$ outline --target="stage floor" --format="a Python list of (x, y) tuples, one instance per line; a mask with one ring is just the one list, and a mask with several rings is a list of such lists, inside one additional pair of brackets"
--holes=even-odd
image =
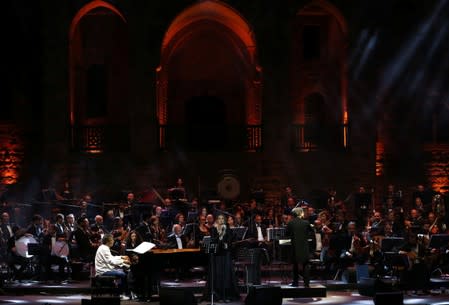
[[(347, 291), (328, 291), (326, 298), (289, 298), (283, 299), (282, 305), (287, 305), (310, 304), (322, 305), (326, 304), (331, 305), (353, 304), (360, 305), (373, 305), (373, 298), (361, 296), (355, 292)], [(87, 299), (91, 296), (84, 294), (62, 295), (53, 295), (41, 294), (39, 295), (11, 296), (4, 295), (0, 297), (0, 304), (22, 304), (24, 305), (51, 304), (81, 305), (81, 299)], [(449, 305), (449, 295), (431, 296), (423, 296), (415, 297), (404, 295), (404, 304), (408, 304), (412, 305), (418, 304)], [(131, 301), (121, 301), (121, 304), (125, 305), (144, 304), (159, 304), (159, 301), (147, 302)], [(243, 293), (240, 301), (232, 302), (226, 304), (231, 305), (244, 305), (245, 296)], [(210, 304), (210, 301), (206, 301), (197, 303), (200, 305)], [(217, 304), (225, 304), (225, 303), (220, 303), (214, 302)]]
[[(47, 284), (32, 281), (20, 283), (16, 282), (7, 284), (1, 291), (0, 304), (58, 304), (81, 305), (83, 299), (90, 299), (89, 289), (89, 280), (57, 284), (53, 283)], [(326, 297), (286, 297), (282, 299), (282, 305), (312, 304), (321, 305), (325, 304), (334, 305), (342, 304), (373, 305), (373, 298), (360, 295), (355, 286), (336, 281), (312, 281), (311, 288), (326, 287)], [(416, 296), (404, 291), (404, 304), (420, 304), (449, 305), (449, 290), (446, 293), (438, 295), (426, 295)], [(201, 292), (204, 286), (205, 282), (200, 280), (189, 280), (176, 282), (169, 280), (165, 280), (160, 283), (165, 287), (173, 287), (192, 290), (197, 299), (200, 300), (202, 296)], [(128, 301), (122, 301), (121, 304), (159, 304), (158, 296), (154, 296), (152, 302), (141, 302), (132, 300)], [(286, 285), (276, 282), (276, 280), (270, 279), (271, 281), (266, 280), (261, 283), (265, 286), (281, 286), (282, 289), (292, 289)], [(241, 293), (240, 300), (225, 304), (235, 305), (245, 305), (246, 291)], [(202, 305), (211, 304), (210, 300), (197, 302)], [(219, 303), (215, 300), (215, 304), (224, 304), (226, 303)]]

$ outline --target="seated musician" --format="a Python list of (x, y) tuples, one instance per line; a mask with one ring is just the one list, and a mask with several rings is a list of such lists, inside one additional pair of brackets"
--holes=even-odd
[[(178, 224), (174, 224), (172, 232), (167, 238), (167, 242), (168, 248), (173, 249), (184, 249), (188, 247), (189, 241), (187, 236), (182, 234), (182, 227)], [(176, 269), (175, 277), (176, 275), (175, 281), (177, 281), (187, 273), (186, 264), (182, 264), (179, 260), (176, 260), (171, 261), (172, 267)]]
[(103, 224), (103, 229), (105, 233), (108, 233), (112, 231), (113, 230), (114, 220), (115, 219), (114, 212), (111, 208), (110, 210), (107, 210), (105, 214), (105, 217), (102, 224)]
[(169, 235), (167, 239), (168, 248), (175, 249), (181, 249), (186, 248), (188, 243), (188, 237), (182, 234), (182, 229), (181, 225), (177, 224), (176, 224), (174, 225), (173, 226), (173, 230), (172, 234)]
[(96, 276), (114, 276), (120, 278), (119, 290), (120, 290), (122, 300), (127, 300), (130, 298), (125, 294), (128, 293), (127, 282), (127, 276), (126, 272), (121, 268), (126, 267), (132, 265), (128, 256), (113, 256), (110, 249), (114, 242), (114, 237), (110, 234), (106, 234), (102, 239), (102, 245), (99, 246), (96, 252), (95, 259), (95, 266)]
[(73, 192), (69, 181), (65, 181), (64, 184), (63, 190), (61, 192), (61, 197), (66, 200), (70, 200), (74, 198), (74, 194)]
[(93, 232), (97, 232), (98, 233), (102, 236), (106, 233), (108, 233), (110, 232), (106, 230), (103, 223), (103, 217), (100, 215), (96, 215), (94, 221), (94, 223), (90, 226), (90, 230)]
[(74, 214), (69, 214), (66, 216), (66, 220), (65, 225), (66, 226), (69, 233), (68, 235), (70, 236), (70, 235), (74, 230), (75, 232), (76, 227), (75, 222), (75, 218)]
[(133, 209), (134, 211), (136, 204), (137, 206), (137, 201), (133, 192), (129, 192), (127, 195), (126, 202), (122, 204), (120, 204), (117, 214), (123, 221), (125, 226), (132, 225), (136, 222), (136, 224), (139, 223), (135, 221), (137, 221), (138, 217), (134, 217), (137, 219), (133, 219)]
[(426, 249), (426, 241), (423, 234), (419, 234), (415, 231), (411, 231), (407, 234), (405, 243), (400, 248), (399, 254), (403, 256), (407, 267), (401, 276), (401, 283), (405, 285), (406, 289), (413, 290), (414, 293), (426, 294), (429, 287), (430, 273), (427, 266), (424, 261)]
[[(68, 259), (67, 254), (68, 250), (67, 237), (66, 232), (60, 232), (56, 229), (56, 225), (51, 225), (44, 233), (42, 240), (42, 248), (40, 256), (40, 265), (43, 267), (42, 280), (47, 281), (52, 279), (56, 282), (60, 282), (65, 280), (67, 278), (68, 274), (65, 273), (65, 269), (68, 265)], [(58, 265), (58, 273), (54, 279), (53, 276), (51, 266), (53, 265)]]
[(65, 224), (64, 219), (64, 215), (59, 213), (59, 214), (56, 215), (55, 230), (56, 231), (55, 233), (59, 235), (66, 235), (68, 234), (68, 230)]
[(254, 217), (253, 221), (249, 221), (248, 231), (246, 237), (253, 240), (259, 245), (262, 245), (267, 239), (267, 229), (266, 225), (262, 222), (262, 218), (261, 214), (256, 214)]
[(23, 279), (26, 267), (28, 260), (26, 257), (21, 255), (18, 251), (16, 247), (16, 243), (19, 239), (27, 234), (25, 229), (21, 229), (16, 226), (12, 228), (13, 235), (8, 239), (7, 244), (7, 261), (8, 265), (12, 271), (14, 280), (19, 280)]
[(372, 217), (369, 222), (370, 226), (369, 224), (366, 229), (367, 229), (371, 236), (385, 235), (385, 222), (383, 218), (381, 213), (379, 211), (375, 211)]
[(152, 295), (157, 293), (160, 286), (160, 278), (161, 262), (153, 257), (151, 254), (144, 254), (138, 255), (134, 252), (128, 250), (136, 248), (144, 241), (136, 230), (131, 230), (128, 235), (125, 242), (125, 254), (130, 257), (131, 264), (130, 271), (128, 274), (128, 283), (132, 299), (138, 299), (141, 301), (150, 301)]
[(142, 237), (143, 241), (150, 242), (152, 242), (153, 237), (152, 236), (150, 225), (151, 214), (146, 213), (143, 215), (143, 219), (142, 221), (136, 229), (136, 230), (139, 234)]
[(159, 217), (157, 216), (151, 216), (149, 225), (151, 237), (152, 237), (152, 242), (161, 248), (165, 247), (166, 241), (166, 235), (165, 231), (160, 224)]
[(337, 256), (336, 261), (338, 269), (343, 270), (342, 280), (348, 281), (348, 275), (347, 268), (354, 264), (364, 264), (367, 262), (369, 253), (369, 245), (367, 241), (356, 229), (356, 223), (352, 221), (348, 223), (346, 230), (332, 237), (333, 241), (330, 242), (334, 244), (329, 247), (335, 247)]
[(204, 238), (204, 236), (209, 236), (210, 234), (210, 230), (208, 226), (206, 224), (206, 216), (202, 214), (201, 213), (198, 217), (198, 225), (193, 226), (193, 231), (190, 236), (190, 240), (192, 241), (193, 239), (194, 243), (194, 247), (199, 247), (201, 244)]
[(74, 251), (72, 257), (86, 262), (91, 262), (93, 256), (94, 250), (97, 246), (96, 242), (91, 240), (91, 233), (89, 229), (89, 220), (85, 217), (80, 217), (77, 221), (77, 227), (73, 234), (74, 239), (73, 240), (72, 248)]
[(254, 216), (254, 218), (248, 222), (248, 230), (245, 237), (248, 242), (250, 247), (257, 247), (263, 250), (259, 253), (264, 254), (263, 259), (263, 263), (268, 263), (270, 260), (269, 253), (272, 253), (273, 245), (272, 241), (268, 241), (267, 234), (267, 229), (266, 225), (262, 221), (262, 215), (259, 213)]
[(43, 219), (41, 215), (35, 214), (32, 218), (32, 223), (27, 229), (27, 233), (31, 234), (32, 235), (37, 239), (39, 239), (42, 237), (43, 231)]

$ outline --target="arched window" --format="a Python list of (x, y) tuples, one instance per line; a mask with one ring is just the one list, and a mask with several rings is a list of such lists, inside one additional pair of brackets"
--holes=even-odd
[(312, 0), (299, 10), (294, 23), (292, 44), (291, 89), (293, 116), (293, 149), (305, 152), (313, 150), (330, 150), (346, 148), (348, 144), (348, 125), (349, 119), (347, 103), (347, 80), (346, 63), (347, 27), (345, 19), (335, 6), (324, 0)]
[(128, 31), (126, 21), (121, 13), (109, 3), (101, 0), (94, 0), (81, 8), (73, 19), (70, 29), (69, 61), (70, 67), (70, 114), (72, 149), (86, 152), (95, 153), (106, 151), (129, 151), (129, 109), (128, 48)]

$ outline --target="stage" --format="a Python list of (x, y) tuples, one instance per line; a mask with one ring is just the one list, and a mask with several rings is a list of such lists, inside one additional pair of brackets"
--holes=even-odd
[[(301, 287), (293, 288), (279, 282), (278, 279), (264, 278), (261, 285), (253, 286), (265, 290), (269, 298), (273, 287), (282, 290), (282, 305), (307, 304), (315, 304), (319, 305), (326, 304), (334, 305), (343, 304), (349, 304), (370, 305), (374, 304), (373, 297), (360, 295), (356, 284), (348, 284), (338, 281), (324, 281), (316, 280), (312, 281), (309, 289)], [(32, 281), (6, 283), (1, 291), (0, 304), (59, 304), (78, 305), (82, 304), (82, 299), (90, 299), (90, 283), (88, 279), (81, 281), (72, 281), (60, 283), (43, 283)], [(192, 293), (199, 305), (211, 304), (211, 300), (203, 300), (202, 295), (204, 289), (205, 281), (198, 279), (192, 279), (177, 281), (166, 279), (161, 282), (161, 290), (167, 289), (171, 291), (175, 290)], [(404, 304), (422, 304), (449, 305), (449, 291), (438, 295), (413, 295), (409, 292), (403, 292)], [(150, 302), (142, 302), (135, 300), (123, 301), (119, 304), (160, 304), (160, 296), (155, 294)], [(233, 305), (243, 305), (247, 297), (246, 286), (240, 286), (241, 292), (240, 300), (227, 303)], [(215, 300), (215, 304), (225, 304), (220, 302)], [(389, 302), (388, 305), (396, 305)]]

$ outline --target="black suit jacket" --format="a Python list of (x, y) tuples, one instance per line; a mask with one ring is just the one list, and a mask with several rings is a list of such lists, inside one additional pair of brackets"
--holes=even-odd
[[(257, 225), (254, 221), (248, 225), (248, 231), (246, 235), (246, 238), (253, 238), (257, 239), (258, 237)], [(267, 227), (265, 224), (261, 223), (259, 224), (261, 228), (262, 234), (265, 240), (266, 240), (267, 236)]]
[[(175, 234), (172, 234), (168, 236), (167, 240), (168, 248), (173, 249), (178, 249), (178, 245), (177, 243)], [(180, 236), (181, 240), (183, 249), (187, 247), (187, 236), (183, 235)]]

